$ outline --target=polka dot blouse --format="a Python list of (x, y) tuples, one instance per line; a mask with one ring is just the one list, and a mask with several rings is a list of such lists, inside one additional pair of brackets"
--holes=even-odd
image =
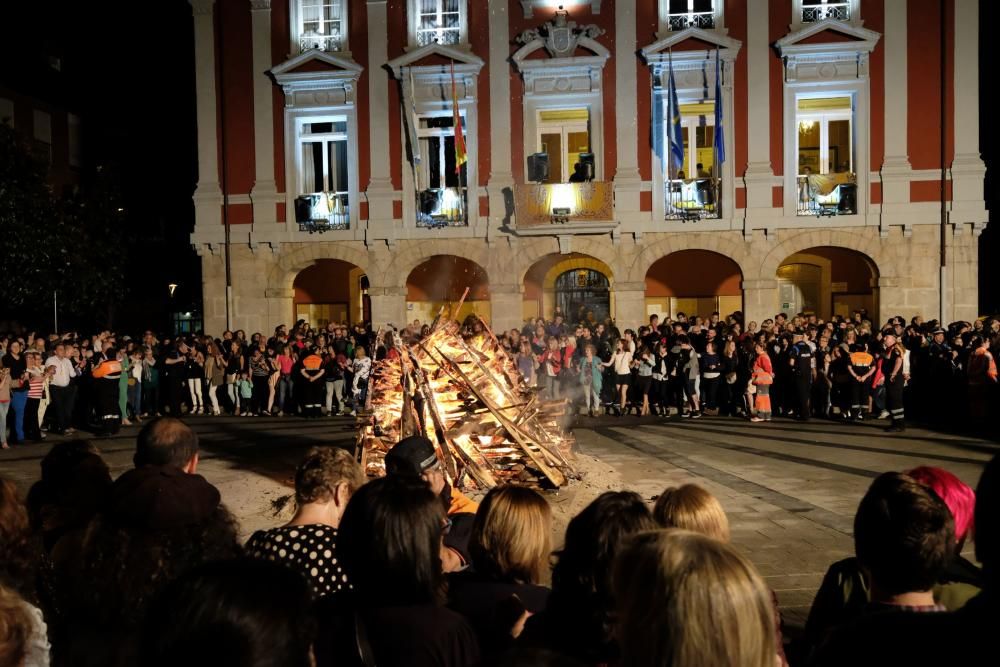
[(255, 532), (246, 545), (246, 552), (252, 558), (282, 563), (302, 573), (313, 589), (314, 595), (318, 598), (344, 591), (350, 590), (350, 586), (338, 560), (336, 552), (336, 529), (324, 524), (311, 524), (296, 526), (287, 526)]

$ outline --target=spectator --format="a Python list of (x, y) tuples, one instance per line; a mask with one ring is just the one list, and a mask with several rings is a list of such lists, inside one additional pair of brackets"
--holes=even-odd
[(773, 667), (778, 661), (772, 617), (773, 613), (769, 592), (751, 563), (729, 546), (712, 538), (683, 530), (643, 532), (633, 536), (623, 548), (615, 566), (614, 585), (619, 615), (616, 625), (622, 653), (621, 665), (640, 667), (667, 665), (674, 667), (726, 666), (739, 667)]
[(564, 547), (558, 554), (552, 577), (552, 590), (545, 611), (528, 619), (522, 638), (528, 645), (545, 647), (577, 659), (589, 665), (609, 663), (617, 659), (619, 652), (613, 633), (613, 608), (611, 582), (612, 563), (628, 536), (642, 531), (655, 529), (656, 525), (645, 503), (637, 493), (623, 492), (604, 492), (571, 521), (567, 528)]
[(364, 474), (354, 457), (342, 448), (312, 448), (298, 467), (295, 474), (295, 493), (296, 513), (288, 523), (281, 527), (253, 533), (246, 546), (246, 553), (252, 558), (279, 562), (300, 573), (309, 583), (315, 599), (348, 590), (350, 586), (337, 558), (337, 530), (351, 495), (358, 490), (365, 481)]
[(35, 632), (33, 620), (23, 600), (12, 590), (0, 586), (0, 665), (15, 667), (34, 667), (40, 664), (48, 664), (47, 658), (44, 663), (29, 660), (29, 654), (32, 638)]
[(380, 667), (471, 667), (479, 663), (479, 649), (474, 632), (462, 617), (444, 606), (446, 586), (440, 557), (442, 532), (447, 523), (439, 500), (427, 487), (406, 476), (396, 476), (376, 480), (365, 485), (350, 500), (340, 526), (341, 558), (355, 592), (350, 602), (321, 605), (319, 640), (316, 647), (317, 667), (376, 664)]
[(139, 432), (136, 443), (136, 450), (133, 460), (135, 467), (152, 466), (172, 466), (190, 474), (195, 474), (199, 461), (199, 443), (197, 434), (181, 420), (170, 416), (157, 418), (145, 424)]
[(658, 523), (665, 528), (678, 528), (699, 533), (726, 543), (730, 538), (730, 528), (728, 519), (719, 501), (710, 493), (701, 487), (694, 484), (686, 484), (679, 487), (666, 489), (658, 498), (653, 509), (653, 516)]
[(195, 569), (172, 583), (151, 607), (143, 629), (140, 664), (150, 667), (174, 667), (181, 664), (191, 667), (311, 667), (315, 664), (312, 649), (315, 634), (314, 623), (309, 612), (309, 591), (304, 582), (292, 572), (273, 564), (248, 560), (217, 561)]
[(515, 486), (503, 486), (492, 489), (485, 497), (476, 515), (470, 542), (471, 569), (451, 575), (449, 579), (449, 607), (466, 617), (476, 631), (484, 654), (495, 655), (508, 645), (520, 632), (528, 615), (544, 611), (550, 590), (542, 585), (547, 573), (551, 551), (551, 510), (546, 499), (532, 489)]

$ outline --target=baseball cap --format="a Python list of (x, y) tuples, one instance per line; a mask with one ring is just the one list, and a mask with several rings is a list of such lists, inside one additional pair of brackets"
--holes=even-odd
[(425, 437), (415, 435), (402, 440), (393, 447), (385, 456), (385, 463), (387, 475), (403, 475), (418, 476), (437, 465), (438, 461), (436, 451), (431, 441)]

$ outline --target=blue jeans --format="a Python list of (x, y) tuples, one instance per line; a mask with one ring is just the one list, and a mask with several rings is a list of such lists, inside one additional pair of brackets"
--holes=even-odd
[(280, 376), (277, 385), (277, 403), (278, 409), (284, 412), (290, 412), (288, 406), (293, 394), (293, 383), (291, 374), (285, 375)]
[(25, 438), (24, 431), (24, 419), (28, 395), (28, 390), (21, 391), (11, 391), (11, 407), (14, 411), (14, 432), (17, 441), (23, 442)]

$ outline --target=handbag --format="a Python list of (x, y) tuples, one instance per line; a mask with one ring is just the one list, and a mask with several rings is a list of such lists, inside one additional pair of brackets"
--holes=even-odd
[(737, 372), (730, 372), (725, 375), (725, 380), (727, 384), (731, 385), (736, 383), (737, 379)]

